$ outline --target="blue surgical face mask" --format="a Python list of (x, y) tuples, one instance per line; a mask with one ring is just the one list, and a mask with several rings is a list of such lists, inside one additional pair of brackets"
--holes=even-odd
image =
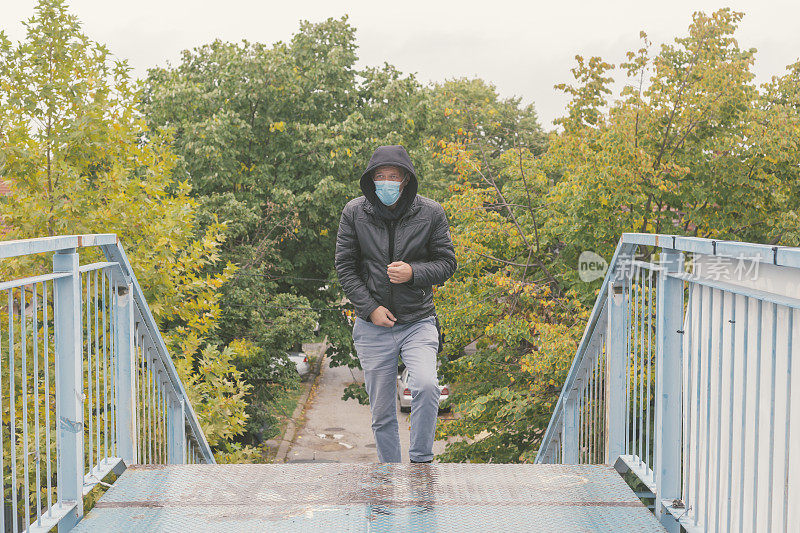
[(389, 206), (395, 203), (398, 199), (400, 195), (400, 182), (388, 180), (382, 180), (378, 181), (374, 181), (375, 185), (376, 193), (381, 202), (386, 205)]

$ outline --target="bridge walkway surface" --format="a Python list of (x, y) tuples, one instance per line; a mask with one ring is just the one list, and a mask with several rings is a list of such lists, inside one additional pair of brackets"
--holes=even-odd
[(76, 527), (74, 532), (191, 531), (400, 531), (404, 533), (439, 531), (600, 531), (655, 532), (664, 530), (654, 515), (645, 507), (611, 465), (514, 464), (464, 464), (308, 463), (304, 464), (149, 465), (129, 467)]

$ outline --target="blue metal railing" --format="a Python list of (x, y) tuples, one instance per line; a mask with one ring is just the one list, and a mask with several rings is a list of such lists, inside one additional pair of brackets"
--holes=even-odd
[[(83, 498), (111, 472), (120, 473), (131, 464), (175, 464), (191, 462), (214, 463), (214, 458), (125, 253), (114, 234), (67, 236), (0, 242), (0, 260), (51, 253), (54, 272), (0, 282), (0, 291), (6, 291), (4, 318), (0, 335), (0, 438), (3, 502), (0, 531), (48, 531), (57, 525), (60, 532), (69, 530), (83, 517)], [(106, 261), (80, 265), (78, 249), (93, 248), (103, 251)]]
[(788, 531), (800, 522), (800, 373), (793, 372), (792, 355), (800, 340), (800, 249), (665, 235), (624, 234), (617, 247), (537, 456), (537, 463), (610, 463), (622, 472), (631, 471), (651, 491), (655, 513), (669, 531), (755, 531)]

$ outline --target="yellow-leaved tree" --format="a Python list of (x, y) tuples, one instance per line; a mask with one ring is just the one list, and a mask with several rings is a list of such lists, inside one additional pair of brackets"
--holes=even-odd
[[(220, 287), (236, 269), (230, 262), (219, 274), (206, 274), (219, 261), (218, 250), (224, 239), (225, 223), (215, 222), (198, 235), (195, 202), (189, 195), (189, 184), (172, 179), (176, 156), (171, 149), (171, 132), (148, 130), (139, 108), (141, 86), (130, 78), (127, 62), (113, 61), (108, 49), (84, 35), (75, 16), (68, 12), (63, 0), (40, 0), (33, 17), (25, 23), (28, 36), (15, 46), (0, 31), (0, 178), (9, 184), (11, 192), (0, 201), (0, 212), (6, 240), (69, 234), (116, 233), (124, 246), (209, 441), (220, 461), (247, 460), (255, 451), (232, 443), (232, 438), (242, 432), (246, 418), (244, 397), (249, 390), (231, 361), (238, 353), (250, 349), (247, 343), (240, 340), (220, 350), (215, 341), (218, 328)], [(3, 279), (50, 271), (51, 267), (48, 257), (28, 256), (0, 264)], [(99, 250), (80, 249), (83, 263), (101, 259)]]

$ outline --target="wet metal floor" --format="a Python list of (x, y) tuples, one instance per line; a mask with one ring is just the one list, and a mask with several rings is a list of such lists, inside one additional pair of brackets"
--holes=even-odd
[(73, 531), (90, 532), (173, 531), (183, 533), (199, 531), (313, 531), (448, 532), (457, 531), (600, 531), (649, 532), (664, 531), (652, 514), (642, 504), (612, 467), (580, 465), (444, 464), (323, 463), (313, 464), (144, 466), (128, 468)]

